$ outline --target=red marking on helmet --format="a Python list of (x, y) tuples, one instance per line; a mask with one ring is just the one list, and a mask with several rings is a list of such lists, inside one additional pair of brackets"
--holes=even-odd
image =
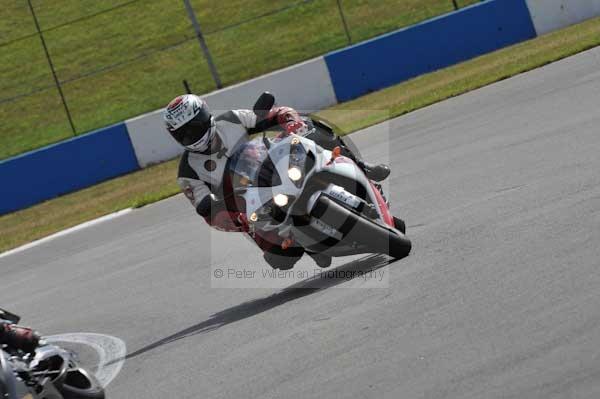
[(176, 107), (181, 104), (183, 100), (183, 96), (178, 96), (169, 103), (167, 107), (170, 110)]

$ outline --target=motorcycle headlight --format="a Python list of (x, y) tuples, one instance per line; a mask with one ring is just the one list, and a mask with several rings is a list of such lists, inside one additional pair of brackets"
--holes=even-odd
[(306, 170), (307, 152), (300, 140), (295, 140), (297, 141), (292, 141), (290, 148), (290, 156), (289, 161), (288, 176), (294, 183), (298, 188), (303, 184), (304, 176)]
[(278, 224), (283, 222), (287, 214), (289, 205), (295, 200), (295, 196), (290, 196), (283, 194), (276, 194), (266, 203), (254, 212), (248, 216), (251, 223), (268, 223)]
[(295, 182), (299, 181), (302, 177), (302, 173), (300, 169), (301, 168), (295, 167), (297, 166), (293, 166), (288, 169), (288, 176), (291, 180)]
[(274, 196), (273, 199), (274, 202), (277, 206), (282, 207), (286, 206), (288, 204), (289, 200), (288, 196), (284, 194), (278, 194)]

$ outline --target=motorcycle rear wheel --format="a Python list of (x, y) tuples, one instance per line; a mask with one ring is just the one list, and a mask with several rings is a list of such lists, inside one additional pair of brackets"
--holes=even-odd
[(401, 259), (409, 255), (412, 247), (411, 241), (400, 231), (387, 226), (382, 225), (361, 215), (355, 213), (325, 196), (321, 196), (318, 200), (318, 204), (314, 207), (313, 216), (320, 218), (323, 222), (339, 230), (343, 235), (342, 240), (364, 245), (373, 250), (372, 253), (380, 253), (388, 255), (396, 259)]
[(105, 393), (103, 388), (93, 375), (84, 369), (78, 368), (68, 372), (64, 380), (59, 389), (59, 390), (65, 399), (105, 399)]

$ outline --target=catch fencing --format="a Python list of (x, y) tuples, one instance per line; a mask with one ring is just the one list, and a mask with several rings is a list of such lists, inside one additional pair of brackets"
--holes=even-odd
[[(313, 59), (204, 95), (216, 111), (249, 106), (262, 90), (273, 90), (282, 102), (301, 110), (316, 110), (404, 81), (411, 78), (536, 36), (600, 14), (600, 0), (567, 0), (540, 1), (536, 0), (487, 0), (477, 5), (380, 36)], [(176, 156), (182, 150), (165, 133), (161, 120), (163, 101), (153, 111), (99, 130), (24, 154), (0, 161), (0, 180), (6, 183), (0, 193), (0, 215), (121, 175)], [(16, 126), (20, 120), (11, 114), (4, 126)], [(57, 113), (44, 104), (49, 119)], [(271, 54), (281, 47), (266, 47)], [(109, 104), (119, 106), (119, 100), (113, 98)], [(102, 52), (102, 48), (94, 47), (89, 52)], [(31, 176), (36, 176), (35, 189), (31, 184)], [(31, 116), (33, 107), (25, 110)], [(21, 67), (26, 72), (27, 64)]]
[[(102, 127), (160, 107), (184, 90), (184, 79), (195, 93), (206, 93), (218, 88), (215, 78), (224, 86), (230, 85), (426, 19), (478, 2), (478, 0), (280, 0), (275, 2), (262, 0), (236, 0), (226, 1), (192, 0), (190, 4), (208, 51), (202, 50), (183, 0), (131, 0), (127, 1), (61, 0), (50, 2), (29, 0), (11, 2), (3, 7), (0, 25), (0, 119), (7, 122), (0, 127), (0, 159)], [(207, 53), (213, 60), (214, 74), (207, 62)]]

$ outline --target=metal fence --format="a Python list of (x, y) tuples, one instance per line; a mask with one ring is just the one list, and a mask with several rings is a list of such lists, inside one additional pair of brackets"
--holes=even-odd
[(6, 15), (0, 23), (0, 119), (16, 121), (0, 126), (0, 159), (30, 149), (158, 108), (184, 89), (182, 83), (185, 78), (195, 92), (202, 93), (289, 65), (350, 44), (472, 4), (479, 0), (255, 0), (232, 0), (225, 2), (213, 0), (133, 0), (127, 1), (57, 0), (51, 5), (40, 0), (15, 1), (3, 10)]

